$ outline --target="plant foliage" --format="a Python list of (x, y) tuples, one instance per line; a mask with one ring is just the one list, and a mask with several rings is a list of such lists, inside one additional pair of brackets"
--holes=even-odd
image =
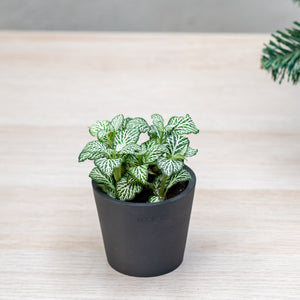
[[(173, 117), (165, 124), (163, 117), (158, 114), (153, 114), (151, 117), (154, 124), (148, 125), (147, 121), (142, 118), (126, 118), (121, 114), (115, 117), (110, 121), (98, 121), (89, 127), (90, 134), (98, 139), (87, 143), (77, 159), (81, 162), (87, 160), (93, 160), (95, 165), (89, 175), (92, 179), (98, 183), (103, 192), (114, 198), (124, 201), (128, 201), (132, 200), (145, 188), (152, 191), (152, 195), (147, 200), (152, 203), (159, 202), (165, 200), (169, 189), (179, 182), (191, 180), (189, 172), (184, 167), (184, 160), (188, 157), (196, 155), (198, 150), (190, 147), (190, 143), (188, 138), (183, 135), (192, 134), (197, 134), (199, 132), (192, 119), (188, 114), (185, 116)], [(141, 133), (148, 133), (149, 139), (145, 142), (138, 144)]]
[[(290, 80), (295, 84), (299, 82), (300, 76), (300, 22), (294, 22), (295, 27), (286, 30), (285, 32), (281, 31), (277, 31), (276, 34), (272, 34), (274, 40), (270, 40), (269, 44), (265, 44), (265, 48), (263, 50), (263, 54), (261, 60), (262, 69), (263, 68), (271, 72), (274, 81), (278, 80), (280, 84), (287, 74), (287, 80), (290, 81)], [(293, 1), (300, 5), (300, 0), (295, 0)]]

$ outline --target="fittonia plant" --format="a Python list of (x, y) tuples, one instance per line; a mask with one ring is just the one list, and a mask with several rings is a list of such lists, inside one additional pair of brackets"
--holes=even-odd
[[(88, 159), (94, 161), (95, 166), (89, 175), (92, 179), (98, 183), (103, 192), (114, 198), (124, 201), (129, 201), (134, 199), (136, 195), (144, 189), (151, 189), (153, 195), (149, 197), (148, 201), (153, 203), (165, 200), (168, 192), (171, 187), (182, 181), (187, 181), (191, 179), (189, 172), (184, 167), (184, 160), (188, 157), (196, 155), (198, 150), (190, 147), (189, 139), (183, 135), (199, 132), (192, 119), (189, 115), (170, 118), (165, 126), (163, 116), (156, 114), (152, 115), (153, 124), (149, 126), (147, 122), (142, 118), (126, 118), (121, 114), (115, 117), (110, 121), (98, 121), (89, 128), (90, 134), (98, 139), (88, 143), (78, 157), (79, 163)], [(138, 145), (139, 136), (143, 133), (148, 133), (149, 140)]]

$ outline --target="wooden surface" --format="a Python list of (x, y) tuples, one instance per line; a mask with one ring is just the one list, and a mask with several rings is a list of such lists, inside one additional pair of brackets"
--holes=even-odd
[[(75, 34), (0, 32), (0, 158), (0, 299), (229, 299), (300, 299), (300, 86), (273, 84), (268, 73), (259, 69), (260, 50), (268, 35), (157, 34)], [(88, 174), (92, 163), (77, 164), (77, 156), (89, 138), (87, 126), (99, 119), (109, 119), (119, 112), (129, 116), (141, 116), (149, 120), (153, 112), (159, 112), (166, 117), (190, 113), (201, 130), (199, 135), (192, 137), (192, 146), (200, 149), (198, 156), (187, 161), (195, 171), (198, 180), (184, 262), (175, 272), (155, 278), (137, 278), (125, 276), (111, 269), (107, 264)]]

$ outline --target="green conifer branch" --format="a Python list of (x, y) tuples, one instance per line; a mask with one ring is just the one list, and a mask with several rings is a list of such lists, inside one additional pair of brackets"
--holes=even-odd
[[(286, 29), (286, 32), (278, 31), (272, 35), (276, 41), (270, 40), (269, 44), (265, 44), (265, 48), (263, 50), (263, 54), (261, 60), (262, 67), (267, 70), (271, 72), (274, 81), (279, 80), (280, 84), (287, 74), (288, 81), (292, 81), (295, 85), (299, 81), (300, 77), (300, 22), (294, 22), (296, 28)], [(300, 0), (293, 0), (296, 1), (300, 3)]]

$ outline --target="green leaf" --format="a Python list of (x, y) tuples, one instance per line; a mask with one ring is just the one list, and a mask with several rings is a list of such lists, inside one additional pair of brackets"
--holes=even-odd
[(197, 154), (198, 153), (198, 149), (194, 149), (190, 147), (189, 146), (185, 154), (183, 155), (186, 157), (191, 157)]
[(161, 129), (165, 128), (164, 127), (164, 120), (162, 116), (158, 114), (154, 114), (150, 117), (153, 119), (153, 124), (157, 127)]
[(100, 158), (94, 161), (95, 165), (99, 168), (100, 171), (109, 176), (113, 174), (114, 169), (120, 167), (123, 161), (122, 158), (113, 159), (107, 158)]
[(145, 142), (145, 144), (148, 143), (146, 147), (147, 147), (147, 151), (152, 151), (153, 148), (157, 147), (163, 152), (167, 153), (168, 151), (168, 149), (166, 145), (164, 144), (157, 144), (155, 140), (147, 140), (149, 141)]
[(151, 164), (156, 163), (157, 159), (163, 154), (165, 153), (167, 149), (161, 145), (155, 145), (145, 153), (145, 155), (144, 159), (146, 163)]
[(152, 144), (151, 147), (150, 147), (146, 150), (144, 154), (143, 161), (148, 164), (151, 164), (156, 163), (157, 160), (160, 156), (168, 151), (168, 149), (163, 145)]
[(124, 157), (125, 161), (129, 167), (131, 166), (135, 166), (139, 164), (139, 162), (137, 156), (133, 154), (129, 154)]
[(125, 118), (122, 125), (122, 129), (126, 129), (127, 127), (128, 122), (132, 120), (133, 118), (128, 117), (126, 118)]
[(180, 171), (174, 174), (170, 177), (168, 178), (167, 182), (167, 186), (166, 191), (170, 189), (171, 187), (180, 182), (185, 181), (191, 180), (191, 176), (189, 172), (185, 169), (181, 169)]
[(87, 144), (82, 151), (79, 156), (78, 160), (81, 162), (87, 159), (91, 159), (92, 160), (106, 156), (108, 150), (105, 144), (97, 140), (96, 141), (92, 141), (88, 143)]
[(101, 142), (97, 140), (93, 141), (92, 141), (88, 143), (87, 143), (83, 150), (83, 152), (103, 152), (107, 150), (107, 146)]
[(167, 147), (169, 150), (169, 154), (173, 157), (174, 157), (178, 154), (181, 154), (182, 151), (188, 147), (189, 143), (189, 139), (187, 138), (173, 133), (171, 135), (167, 137), (166, 142)]
[(79, 156), (78, 159), (79, 162), (82, 162), (89, 158), (90, 154), (89, 152), (84, 152), (82, 151)]
[(191, 117), (190, 117), (188, 113), (185, 117), (181, 116), (180, 117), (176, 117), (176, 116), (169, 119), (168, 126), (173, 126), (173, 131), (174, 131), (178, 134), (182, 135), (183, 134), (188, 134), (192, 133), (197, 134), (199, 131), (196, 127)]
[(161, 132), (160, 128), (154, 125), (151, 125), (149, 128), (148, 134), (151, 139), (155, 139), (160, 137), (161, 136)]
[(105, 120), (103, 121), (98, 121), (94, 124), (89, 127), (89, 131), (91, 135), (96, 137), (97, 135), (98, 139), (100, 139), (108, 134), (114, 130), (114, 129), (110, 122)]
[(111, 134), (111, 132), (99, 131), (97, 135), (98, 140), (106, 143), (109, 144), (109, 137)]
[[(84, 156), (82, 157), (86, 157), (90, 160), (93, 160), (105, 157), (107, 157), (107, 153), (106, 155), (104, 152), (84, 152), (86, 153), (81, 153), (79, 157), (80, 158), (82, 158), (81, 154)], [(87, 156), (88, 154), (88, 158)]]
[(165, 157), (160, 157), (157, 162), (157, 165), (165, 175), (170, 176), (176, 172), (177, 172), (182, 169), (184, 165), (183, 160), (175, 160), (169, 159)]
[(135, 129), (139, 130), (140, 133), (144, 133), (148, 131), (149, 130), (149, 126), (145, 119), (139, 117), (135, 118), (134, 118), (127, 122), (126, 128), (131, 129)]
[(150, 196), (148, 201), (151, 203), (156, 203), (164, 201), (163, 200), (161, 197), (157, 196)]
[(111, 188), (104, 184), (99, 184), (100, 187), (102, 191), (108, 195), (113, 198), (116, 198), (116, 194), (115, 190), (111, 189)]
[(118, 181), (116, 185), (118, 198), (123, 201), (128, 201), (133, 200), (137, 193), (140, 193), (142, 190), (142, 185), (139, 183), (132, 177), (127, 174), (126, 174)]
[(163, 176), (165, 176), (161, 174), (157, 176), (156, 176), (151, 184), (151, 187), (153, 191), (154, 195), (159, 196), (159, 192), (162, 182)]
[(113, 125), (114, 131), (118, 131), (121, 127), (123, 123), (124, 119), (124, 118), (123, 114), (120, 114), (116, 116), (112, 119), (111, 123), (112, 127)]
[(141, 150), (141, 147), (139, 145), (135, 144), (129, 144), (125, 146), (117, 153), (124, 154), (135, 154)]
[(138, 181), (143, 184), (148, 180), (148, 165), (140, 165), (135, 167), (129, 168), (129, 171), (134, 178)]
[(115, 190), (115, 187), (113, 179), (111, 176), (108, 176), (102, 172), (96, 167), (94, 168), (93, 168), (89, 175), (90, 179), (91, 178), (98, 183), (103, 184), (109, 188), (109, 189), (114, 190)]
[(155, 145), (157, 145), (155, 141), (154, 140), (150, 140), (150, 139), (145, 142), (141, 144), (141, 152), (145, 153), (147, 150), (151, 148)]
[(140, 133), (137, 129), (133, 128), (129, 128), (122, 130), (117, 132), (117, 133), (114, 138), (113, 143), (113, 145), (118, 152), (120, 151), (128, 145), (131, 144), (136, 144), (139, 138)]

